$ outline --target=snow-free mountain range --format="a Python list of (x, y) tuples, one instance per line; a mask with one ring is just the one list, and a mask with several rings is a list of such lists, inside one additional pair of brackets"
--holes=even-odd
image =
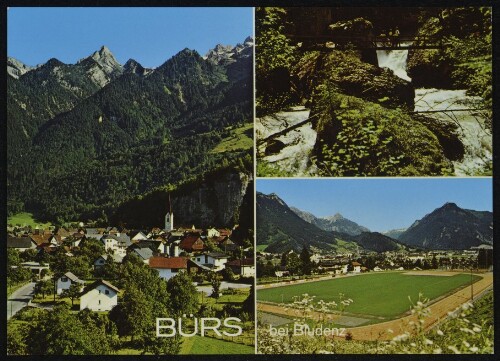
[[(345, 218), (339, 214), (331, 217), (319, 218), (308, 212), (302, 211), (294, 207), (290, 207), (275, 193), (267, 195), (257, 192), (257, 245), (266, 245), (265, 250), (271, 252), (282, 252), (292, 249), (300, 251), (304, 246), (315, 250), (334, 251), (352, 250), (360, 247), (370, 251), (382, 252), (403, 249), (456, 250), (468, 249), (482, 244), (493, 245), (493, 212), (462, 209), (454, 203), (447, 203), (429, 213), (406, 229), (389, 231), (384, 234), (372, 232), (356, 223)], [(398, 235), (397, 239), (387, 236), (390, 234)]]
[[(33, 212), (40, 220), (61, 221), (115, 217), (118, 208), (126, 202), (138, 200), (156, 190), (184, 188), (183, 197), (187, 190), (208, 189), (208, 194), (214, 194), (212, 178), (241, 182), (238, 187), (245, 194), (252, 177), (252, 154), (250, 145), (227, 149), (222, 145), (236, 134), (252, 139), (253, 99), (253, 39), (249, 37), (236, 46), (218, 45), (204, 56), (191, 49), (184, 49), (154, 69), (144, 67), (132, 58), (122, 65), (106, 46), (73, 64), (66, 64), (54, 58), (36, 66), (24, 65), (20, 59), (7, 58), (7, 78), (8, 214), (24, 211)], [(162, 205), (148, 218), (161, 220), (168, 206), (162, 193)], [(237, 195), (233, 205), (218, 205), (239, 215), (242, 196)], [(206, 222), (215, 222), (229, 217), (216, 214), (229, 211), (225, 209), (208, 212), (215, 215)]]

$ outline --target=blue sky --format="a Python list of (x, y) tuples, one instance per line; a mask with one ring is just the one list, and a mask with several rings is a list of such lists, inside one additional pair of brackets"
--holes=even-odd
[(319, 217), (329, 216), (338, 213), (351, 220), (374, 231), (380, 232), (392, 229), (409, 227), (414, 221), (421, 218), (447, 202), (454, 202), (460, 207), (468, 209), (492, 211), (492, 180), (485, 178), (418, 178), (382, 179), (257, 179), (256, 190), (265, 194), (275, 193), (289, 205), (310, 212)]
[(184, 48), (195, 49), (202, 55), (219, 43), (226, 45), (235, 45), (243, 42), (246, 37), (253, 34), (253, 12), (252, 8), (133, 8), (59, 8), (55, 7), (37, 8), (10, 7), (8, 11), (7, 38), (8, 55), (17, 59), (28, 65), (44, 63), (51, 58), (56, 58), (65, 63), (74, 63), (100, 49), (101, 45), (106, 45), (122, 65), (131, 57), (146, 67), (157, 67)]

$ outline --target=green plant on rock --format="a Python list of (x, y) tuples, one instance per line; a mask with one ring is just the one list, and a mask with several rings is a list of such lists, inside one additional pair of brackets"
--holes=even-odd
[(427, 128), (414, 120), (403, 111), (399, 109), (387, 109), (377, 104), (365, 101), (359, 98), (342, 95), (337, 92), (335, 86), (326, 83), (317, 88), (316, 103), (316, 110), (320, 119), (316, 128), (318, 135), (316, 153), (313, 157), (313, 162), (317, 167), (320, 175), (329, 176), (368, 176), (399, 175), (403, 176), (422, 175), (442, 175), (451, 173), (452, 164), (445, 159), (442, 149), (435, 135), (430, 132)]

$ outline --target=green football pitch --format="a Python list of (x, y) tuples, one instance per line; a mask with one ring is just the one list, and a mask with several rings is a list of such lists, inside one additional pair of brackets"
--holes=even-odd
[[(387, 318), (394, 318), (404, 313), (410, 309), (411, 301), (416, 303), (421, 292), (425, 298), (432, 300), (464, 286), (470, 285), (471, 279), (471, 274), (458, 274), (451, 276), (414, 275), (406, 274), (402, 272), (391, 272), (387, 273), (373, 273), (327, 280), (259, 290), (257, 292), (257, 300), (278, 303), (292, 303), (295, 298), (305, 294), (316, 296), (315, 300), (340, 302), (340, 292), (344, 295), (344, 299), (349, 298), (354, 301), (344, 311), (349, 313), (382, 317)], [(473, 275), (471, 280), (475, 283), (481, 277)]]

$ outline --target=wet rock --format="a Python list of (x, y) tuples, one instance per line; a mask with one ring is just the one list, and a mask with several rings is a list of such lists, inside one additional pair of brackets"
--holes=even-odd
[(270, 140), (265, 150), (265, 155), (267, 156), (277, 154), (284, 148), (287, 146), (281, 141), (279, 140)]
[(359, 97), (373, 102), (380, 103), (385, 107), (394, 108), (404, 106), (412, 110), (414, 106), (415, 91), (413, 85), (409, 82), (396, 76), (393, 71), (370, 64), (361, 60), (361, 54), (355, 51), (335, 52), (328, 54), (315, 53), (306, 55), (294, 69), (292, 75), (294, 86), (303, 98), (310, 99), (314, 96), (314, 91), (319, 84), (326, 82), (337, 87), (344, 94)]
[(458, 134), (458, 125), (450, 121), (436, 119), (428, 117), (419, 116), (414, 118), (427, 127), (431, 132), (435, 134), (443, 150), (445, 157), (453, 161), (463, 160), (465, 152), (465, 148)]
[(432, 49), (409, 50), (407, 61), (407, 73), (412, 79), (413, 85), (417, 88), (425, 87), (426, 88), (453, 89), (453, 85), (451, 79), (451, 66), (442, 59), (438, 50)]

